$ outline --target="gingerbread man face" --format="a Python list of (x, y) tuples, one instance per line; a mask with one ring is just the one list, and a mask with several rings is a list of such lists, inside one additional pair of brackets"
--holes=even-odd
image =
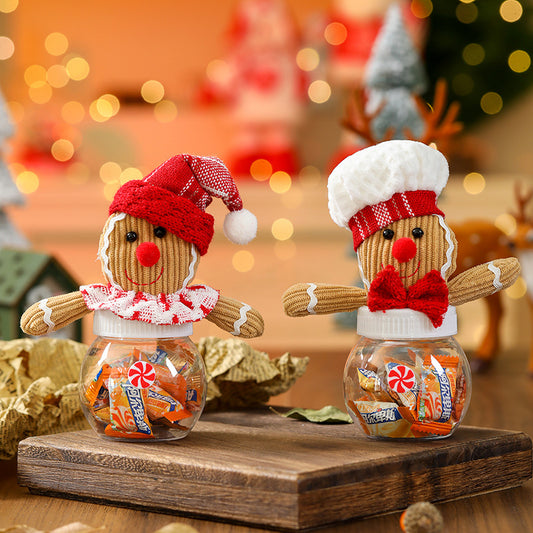
[(99, 253), (103, 272), (108, 282), (121, 288), (126, 291), (140, 291), (154, 295), (173, 293), (185, 287), (193, 278), (197, 270), (199, 257), (194, 246), (168, 231), (164, 227), (154, 225), (145, 220), (122, 213), (115, 213), (107, 221), (100, 238)]
[(403, 284), (406, 289), (410, 287), (432, 270), (437, 270), (445, 280), (456, 270), (457, 242), (453, 233), (440, 216), (428, 215), (402, 219), (392, 223), (364, 240), (358, 249), (358, 258), (362, 273), (369, 285), (386, 266), (391, 265), (398, 271)]

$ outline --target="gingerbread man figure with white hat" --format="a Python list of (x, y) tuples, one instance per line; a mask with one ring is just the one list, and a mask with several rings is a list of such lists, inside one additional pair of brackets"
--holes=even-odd
[(289, 288), (283, 296), (283, 303), (286, 314), (295, 317), (349, 311), (365, 306), (372, 312), (406, 308), (425, 313), (434, 328), (440, 327), (449, 306), (456, 306), (509, 287), (519, 275), (520, 268), (517, 258), (499, 259), (473, 267), (459, 275), (452, 277), (456, 267), (457, 242), (452, 231), (445, 221), (444, 214), (437, 206), (437, 199), (447, 182), (449, 171), (446, 159), (438, 150), (419, 142), (403, 140), (383, 142), (355, 153), (342, 161), (332, 172), (328, 180), (329, 213), (336, 224), (351, 230), (364, 288), (318, 283), (299, 283)]
[(200, 257), (206, 254), (214, 232), (214, 217), (205, 211), (213, 197), (221, 198), (229, 211), (224, 223), (224, 232), (231, 241), (243, 245), (254, 238), (257, 230), (257, 222), (254, 215), (244, 209), (239, 192), (227, 168), (218, 158), (182, 154), (170, 158), (142, 180), (133, 180), (126, 183), (117, 191), (109, 210), (109, 216), (100, 238), (99, 255), (106, 284), (83, 285), (79, 291), (42, 300), (29, 308), (22, 316), (21, 327), (29, 335), (42, 335), (59, 329), (93, 311), (111, 311), (114, 321), (139, 321), (163, 327), (192, 323), (205, 318), (221, 328), (237, 336), (248, 338), (259, 336), (263, 331), (263, 320), (259, 312), (246, 304), (220, 295), (218, 291), (205, 285), (191, 285), (197, 269)]

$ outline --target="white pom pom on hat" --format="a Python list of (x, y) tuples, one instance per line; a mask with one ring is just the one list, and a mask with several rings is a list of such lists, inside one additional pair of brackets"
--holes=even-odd
[(224, 217), (223, 231), (227, 238), (233, 243), (242, 245), (247, 244), (256, 237), (257, 231), (257, 220), (254, 214), (246, 209), (242, 209), (237, 211), (231, 211)]
[(328, 180), (328, 206), (331, 218), (339, 226), (351, 229), (354, 235), (354, 247), (371, 234), (399, 219), (430, 214), (443, 214), (436, 206), (436, 199), (446, 184), (449, 174), (448, 164), (445, 157), (437, 150), (421, 142), (404, 140), (392, 140), (383, 142), (357, 152), (343, 160), (331, 173)]

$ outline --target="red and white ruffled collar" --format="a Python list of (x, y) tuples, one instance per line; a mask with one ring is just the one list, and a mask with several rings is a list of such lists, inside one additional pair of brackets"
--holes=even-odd
[(195, 285), (181, 289), (174, 293), (154, 295), (142, 292), (126, 291), (116, 286), (100, 284), (92, 284), (79, 287), (88, 308), (92, 310), (108, 310), (123, 319), (140, 321), (160, 325), (177, 325), (195, 322), (204, 318), (212, 311), (219, 299), (219, 291), (204, 285)]

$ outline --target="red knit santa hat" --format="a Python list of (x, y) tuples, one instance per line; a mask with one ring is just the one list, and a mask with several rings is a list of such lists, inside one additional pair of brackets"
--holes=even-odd
[(335, 223), (352, 231), (355, 250), (368, 237), (395, 221), (407, 218), (434, 214), (444, 216), (443, 212), (437, 207), (436, 200), (446, 183), (449, 175), (448, 165), (444, 156), (437, 150), (420, 142), (404, 140), (394, 140), (384, 142), (362, 150), (344, 159), (332, 172), (328, 180), (328, 205), (331, 216)]
[(237, 244), (246, 244), (255, 237), (257, 229), (257, 221), (254, 215), (245, 209), (233, 178), (223, 162), (217, 158), (181, 154), (173, 157), (162, 164), (142, 180), (132, 180), (126, 183), (117, 191), (109, 209), (109, 214), (121, 212), (146, 220), (154, 225), (161, 226), (188, 242), (194, 243), (202, 256), (206, 253), (214, 232), (214, 217), (205, 211), (214, 196), (221, 199), (229, 210), (224, 222), (224, 232), (228, 239)]

